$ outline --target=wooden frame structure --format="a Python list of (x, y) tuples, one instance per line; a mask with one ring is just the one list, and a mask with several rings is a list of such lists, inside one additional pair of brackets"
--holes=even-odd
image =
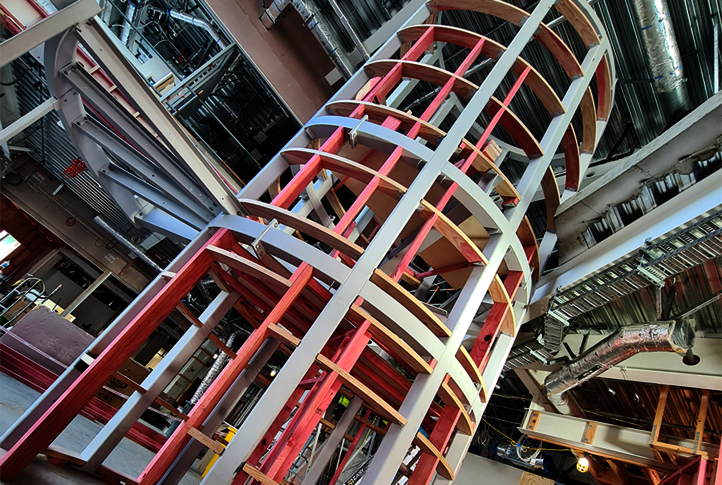
[[(238, 196), (238, 214), (219, 215), (197, 235), (186, 250), (106, 332), (103, 347), (90, 348), (77, 372), (49, 391), (53, 397), (35, 407), (35, 421), (26, 420), (15, 428), (10, 450), (0, 461), (2, 479), (13, 480), (36, 454), (46, 450), (103, 383), (119, 368), (174, 309), (179, 309), (192, 325), (161, 366), (142, 383), (134, 383), (135, 393), (81, 455), (66, 459), (90, 472), (114, 476), (102, 463), (144, 409), (161, 392), (173, 372), (208, 337), (222, 316), (233, 306), (256, 328), (236, 352), (219, 345), (231, 360), (166, 442), (139, 477), (125, 479), (144, 485), (177, 483), (204, 445), (223, 452), (202, 484), (282, 483), (339, 391), (363, 401), (363, 424), (352, 438), (349, 456), (366, 428), (384, 437), (366, 475), (370, 483), (392, 483), (409, 451), (415, 454), (413, 470), (404, 470), (413, 485), (453, 481), (509, 350), (532, 285), (541, 272), (538, 244), (525, 213), (538, 187), (543, 188), (548, 208), (550, 230), (560, 195), (549, 164), (559, 146), (565, 154), (568, 190), (576, 190), (608, 117), (613, 97), (613, 62), (601, 24), (585, 1), (541, 0), (531, 14), (499, 0), (432, 0), (414, 15)], [(213, 439), (215, 429), (279, 346), (290, 356), (228, 446), (222, 450)], [(430, 12), (452, 9), (472, 10), (492, 15), (521, 27), (511, 45), (502, 46), (476, 33), (434, 24)], [(358, 195), (353, 205), (343, 208), (332, 190), (328, 196), (339, 220), (327, 226), (289, 210), (302, 194), (316, 199), (315, 211), (324, 213), (312, 183), (332, 175)], [(385, 106), (385, 100), (406, 77), (437, 85), (438, 93), (418, 117)], [(542, 141), (537, 140), (508, 106), (525, 84), (548, 110), (553, 119)], [(570, 79), (570, 88), (559, 97), (534, 67), (519, 56), (531, 41), (538, 41), (553, 54)], [(410, 293), (421, 277), (439, 275), (462, 292), (450, 315), (441, 315)], [(516, 188), (497, 166), (499, 150), (491, 134), (501, 125), (529, 157), (529, 166)], [(553, 6), (568, 19), (589, 49), (581, 63), (542, 20)], [(207, 274), (217, 281), (222, 293), (199, 317), (182, 307), (181, 299)], [(466, 48), (465, 58), (454, 73), (422, 63), (423, 54), (441, 41)], [(483, 298), (488, 292), (495, 304), (470, 350), (460, 346)], [(456, 95), (469, 100), (450, 130), (443, 132), (430, 121)], [(466, 72), (484, 56), (496, 64), (480, 87), (463, 78)], [(365, 210), (373, 212), (379, 226), (361, 242), (355, 229)], [(481, 137), (471, 142), (468, 130), (484, 110), (492, 118)], [(516, 80), (500, 100), (493, 96), (509, 71)], [(419, 256), (432, 269), (417, 275), (409, 266)], [(403, 240), (389, 271), (381, 270), (381, 262)], [(584, 130), (578, 136), (570, 123), (575, 112), (581, 111)], [(293, 166), (292, 181), (280, 187), (280, 176)], [(373, 414), (389, 423), (383, 429), (368, 421)], [(329, 253), (306, 242), (304, 238), (319, 242)], [(261, 243), (264, 251), (253, 254), (249, 248)], [(260, 201), (267, 192), (273, 197), (270, 203)], [(598, 108), (590, 84), (594, 78)], [(338, 426), (332, 433), (347, 433)]]

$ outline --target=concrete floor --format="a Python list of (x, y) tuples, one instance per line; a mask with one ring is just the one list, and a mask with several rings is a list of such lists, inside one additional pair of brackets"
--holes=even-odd
[[(108, 484), (100, 479), (67, 467), (63, 467), (51, 464), (42, 456), (38, 456), (12, 484), (54, 485), (87, 484)], [(41, 394), (0, 372), (0, 435), (4, 433)], [(144, 469), (155, 454), (125, 437), (120, 444), (103, 463), (109, 467), (132, 477), (137, 477)], [(102, 427), (100, 423), (94, 422), (82, 416), (77, 416), (52, 445), (80, 454)], [(196, 473), (190, 470), (179, 484), (184, 485), (197, 485), (202, 478)], [(6, 451), (0, 449), (0, 453), (4, 455)], [(7, 483), (1, 480), (2, 484)]]

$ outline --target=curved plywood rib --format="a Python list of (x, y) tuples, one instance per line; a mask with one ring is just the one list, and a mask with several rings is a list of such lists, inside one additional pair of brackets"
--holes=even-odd
[(469, 376), (475, 383), (483, 385), (483, 379), (479, 370), (477, 366), (475, 365), (468, 352), (462, 345), (457, 352), (456, 358), (460, 363)]
[(471, 263), (479, 263), (488, 264), (487, 260), (481, 251), (462, 230), (437, 209), (426, 201), (422, 200), (421, 204), (423, 208), (421, 212), (421, 216), (428, 219), (435, 215), (437, 218), (433, 227), (440, 233), (461, 253), (465, 260)]
[[(579, 147), (573, 127), (569, 124), (561, 142), (562, 148), (565, 156), (566, 178), (565, 184), (567, 188), (574, 190), (578, 187), (580, 170), (580, 158)], [(547, 224), (548, 230), (553, 230), (553, 225), (550, 227), (548, 219)], [(547, 202), (547, 209), (549, 209), (550, 204)], [(549, 202), (546, 196), (545, 191), (545, 198)], [(543, 184), (542, 188), (546, 187)], [(553, 208), (556, 212), (556, 207)]]
[(437, 336), (442, 337), (447, 337), (451, 335), (450, 331), (422, 302), (417, 299), (380, 269), (376, 269), (372, 275), (370, 281), (395, 299), (418, 319)]
[(450, 378), (448, 374), (441, 385), (437, 393), (446, 406), (452, 406), (460, 411), (460, 416), (457, 422), (456, 427), (459, 432), (468, 436), (473, 435), (474, 428), (469, 415), (459, 398), (449, 385)]
[(369, 75), (373, 77), (384, 76), (394, 68), (397, 64), (401, 64), (402, 68), (402, 77), (420, 80), (442, 87), (450, 80), (454, 80), (452, 91), (458, 95), (467, 98), (472, 94), (478, 90), (478, 86), (465, 79), (445, 70), (436, 67), (421, 63), (409, 61), (384, 60), (370, 62), (366, 64), (365, 68)]
[(583, 135), (581, 152), (585, 153), (592, 154), (596, 143), (596, 127), (597, 111), (591, 89), (588, 87), (581, 101), (580, 105), (583, 127)]
[(532, 227), (527, 217), (525, 216), (516, 233), (525, 250), (529, 251), (533, 251), (533, 255), (530, 261), (530, 267), (534, 270), (534, 280), (539, 280), (540, 276), (540, 270), (539, 247)]
[(371, 324), (368, 331), (372, 338), (381, 345), (392, 351), (407, 364), (410, 368), (416, 372), (426, 374), (430, 374), (432, 370), (431, 366), (424, 360), (405, 342), (380, 322), (356, 305), (351, 305), (350, 312), (363, 320), (368, 320)]
[(381, 124), (389, 117), (395, 118), (401, 122), (400, 128), (408, 132), (417, 122), (421, 125), (419, 136), (429, 142), (436, 143), (440, 137), (442, 138), (446, 136), (445, 132), (437, 127), (412, 115), (391, 107), (362, 101), (357, 101), (345, 100), (328, 103), (327, 108), (331, 114), (342, 116), (348, 116), (359, 107), (363, 107), (363, 113), (369, 116), (369, 120), (374, 123)]
[(275, 291), (284, 293), (290, 288), (291, 284), (289, 280), (281, 277), (274, 272), (246, 258), (241, 257), (234, 253), (215, 246), (208, 246), (206, 249), (211, 255), (215, 261), (225, 264), (238, 272), (248, 274), (262, 281)]
[(554, 231), (554, 217), (560, 204), (560, 195), (559, 190), (554, 172), (551, 165), (544, 175), (541, 184), (543, 193), (545, 198), (547, 213), (547, 231)]
[(597, 119), (604, 121), (608, 120), (612, 101), (612, 95), (611, 91), (612, 87), (612, 82), (608, 58), (606, 53), (597, 67), (595, 74), (597, 80), (598, 92), (598, 108)]
[(296, 214), (266, 203), (255, 200), (247, 199), (238, 199), (250, 215), (264, 218), (270, 220), (275, 219), (280, 223), (298, 230), (351, 257), (357, 259), (363, 254), (364, 250), (359, 246), (338, 234), (323, 226)]
[[(463, 10), (474, 11), (490, 15), (520, 26), (523, 19), (528, 18), (529, 14), (525, 11), (515, 6), (494, 0), (430, 0), (429, 5), (434, 11), (453, 10)], [(581, 67), (569, 48), (547, 25), (542, 23), (536, 37), (556, 59), (570, 77), (582, 74)]]
[(314, 156), (319, 156), (321, 160), (323, 168), (361, 182), (368, 184), (375, 177), (379, 177), (379, 190), (394, 198), (398, 198), (399, 195), (405, 193), (407, 189), (399, 183), (388, 177), (382, 175), (376, 171), (356, 162), (340, 156), (316, 150), (303, 148), (290, 148), (282, 151), (282, 154), (291, 165), (299, 165), (307, 163)]
[(499, 182), (494, 189), (503, 199), (514, 199), (518, 200), (520, 196), (516, 189), (499, 167), (493, 161), (489, 159), (484, 151), (477, 149), (474, 144), (465, 139), (463, 141), (464, 145), (460, 154), (462, 158), (468, 158), (472, 152), (476, 152), (476, 156), (474, 159), (473, 168), (482, 174), (492, 171), (499, 177)]
[(340, 367), (330, 359), (319, 353), (316, 358), (316, 364), (322, 369), (327, 372), (332, 372), (336, 373), (345, 386), (349, 388), (352, 392), (360, 397), (372, 408), (380, 415), (401, 425), (405, 425), (407, 421), (402, 415), (385, 401), (349, 373)]
[(436, 469), (437, 473), (448, 480), (454, 480), (454, 474), (448, 462), (441, 452), (420, 432), (418, 432), (412, 443), (420, 448), (423, 453), (434, 456), (439, 461)]
[[(404, 41), (416, 41), (432, 27), (435, 41), (448, 43), (471, 49), (483, 38), (484, 43), (481, 54), (492, 60), (498, 59), (501, 53), (506, 52), (506, 47), (493, 40), (476, 33), (450, 26), (430, 25), (414, 25), (403, 29), (399, 32)], [(535, 68), (520, 56), (511, 71), (518, 75), (529, 66), (530, 72), (524, 82), (540, 100), (551, 115), (558, 112), (563, 113), (564, 109), (563, 104), (551, 87)]]
[(600, 38), (596, 31), (587, 17), (572, 0), (561, 0), (554, 6), (567, 20), (575, 29), (587, 47), (600, 44)]
[(512, 111), (496, 98), (492, 96), (485, 110), (488, 113), (493, 117), (501, 108), (504, 112), (500, 121), (502, 125), (509, 133), (529, 158), (538, 158), (544, 154), (538, 142), (527, 128)]

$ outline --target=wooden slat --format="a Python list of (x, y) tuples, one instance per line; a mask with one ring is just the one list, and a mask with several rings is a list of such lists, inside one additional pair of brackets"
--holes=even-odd
[(521, 9), (512, 5), (499, 0), (487, 0), (483, 1), (475, 0), (431, 0), (428, 4), (434, 11), (453, 10), (463, 10), (476, 11), (500, 18), (519, 26), (524, 18), (530, 17), (528, 13)]
[(484, 387), (483, 380), (482, 376), (477, 367), (474, 363), (465, 347), (461, 346), (457, 352), (456, 357), (469, 376), (475, 383), (480, 384)]
[(218, 349), (228, 355), (231, 359), (235, 359), (237, 354), (227, 347), (225, 343), (221, 341), (219, 337), (213, 333), (210, 333), (208, 337), (209, 340), (218, 347)]
[(441, 385), (437, 393), (444, 403), (445, 405), (457, 408), (461, 414), (457, 422), (456, 426), (459, 432), (468, 436), (472, 436), (474, 428), (468, 413), (459, 398), (454, 391), (448, 384), (449, 376), (447, 375), (444, 381)]
[(43, 454), (49, 457), (54, 458), (78, 466), (83, 466), (87, 463), (81, 456), (63, 448), (55, 446), (51, 446), (41, 452)]
[(113, 377), (123, 382), (134, 390), (144, 395), (147, 391), (142, 386), (135, 382), (131, 379), (117, 371), (113, 373)]
[(391, 60), (382, 60), (369, 62), (364, 67), (371, 77), (384, 76), (390, 72), (399, 62), (402, 66), (402, 77), (426, 81), (441, 87), (445, 86), (448, 81), (454, 79), (454, 84), (451, 90), (458, 95), (467, 98), (472, 94), (478, 90), (478, 86), (463, 78), (445, 70), (426, 64), (411, 61)]
[(329, 103), (325, 106), (332, 114), (340, 116), (348, 116), (359, 107), (363, 108), (365, 114), (369, 116), (369, 120), (374, 123), (381, 124), (390, 116), (401, 122), (400, 128), (405, 131), (410, 130), (417, 122), (421, 126), (418, 136), (432, 143), (436, 143), (438, 139), (446, 136), (445, 132), (439, 128), (410, 114), (388, 106), (362, 101), (358, 101), (343, 100)]
[(530, 248), (534, 248), (532, 257), (530, 261), (530, 265), (534, 270), (533, 279), (538, 281), (540, 277), (540, 265), (538, 245), (533, 229), (527, 217), (525, 216), (517, 230), (516, 234), (525, 249)]
[(198, 441), (218, 455), (222, 454), (225, 448), (219, 443), (204, 434), (196, 428), (192, 427), (188, 429), (187, 434)]
[(301, 339), (297, 338), (287, 330), (283, 328), (276, 324), (270, 324), (268, 327), (268, 331), (270, 336), (291, 347), (296, 347), (301, 344)]
[(160, 397), (157, 397), (155, 400), (156, 403), (168, 410), (173, 414), (186, 422), (188, 420), (188, 416), (180, 411), (180, 410)]
[(704, 436), (704, 430), (710, 398), (710, 390), (704, 389), (702, 395), (699, 411), (697, 417), (694, 444), (693, 448), (695, 453), (697, 453), (702, 444)]
[(464, 138), (464, 147), (460, 154), (462, 158), (468, 158), (472, 152), (477, 152), (471, 167), (483, 174), (492, 170), (501, 181), (493, 188), (503, 199), (514, 199), (519, 200), (521, 196), (508, 178), (494, 162), (487, 156), (486, 150), (482, 151), (476, 148), (474, 144)]
[(339, 251), (357, 260), (363, 253), (364, 249), (340, 235), (323, 226), (289, 211), (256, 200), (244, 199), (239, 199), (239, 201), (244, 207), (250, 215), (265, 218), (269, 220), (275, 219), (280, 223), (298, 230)]
[(314, 156), (320, 156), (323, 168), (351, 178), (367, 184), (375, 177), (380, 179), (378, 190), (384, 193), (395, 199), (406, 192), (407, 188), (390, 178), (381, 174), (376, 171), (356, 162), (340, 156), (310, 149), (300, 148), (292, 148), (282, 151), (282, 154), (291, 165), (305, 164)]
[(97, 472), (102, 475), (106, 477), (106, 482), (108, 478), (109, 479), (119, 482), (123, 482), (127, 485), (138, 485), (138, 480), (128, 475), (104, 465), (99, 465)]
[(231, 291), (222, 278), (219, 272), (220, 271), (218, 267), (213, 264), (209, 269), (208, 274), (213, 280), (216, 285), (223, 291), (227, 293)]
[(371, 277), (371, 282), (375, 284), (381, 289), (397, 300), (403, 306), (408, 310), (436, 335), (440, 337), (447, 337), (451, 335), (450, 330), (423, 304), (380, 269), (376, 269)]
[(256, 468), (247, 463), (245, 463), (243, 467), (243, 471), (249, 475), (252, 478), (264, 485), (281, 485), (277, 482), (276, 482), (268, 477)]
[(355, 314), (360, 318), (364, 320), (368, 320), (371, 324), (368, 331), (372, 338), (382, 345), (391, 350), (409, 366), (413, 370), (419, 373), (430, 374), (432, 370), (431, 366), (415, 351), (404, 341), (391, 331), (383, 324), (356, 305), (352, 305), (349, 312)]
[(418, 432), (414, 439), (413, 443), (420, 448), (422, 452), (434, 456), (438, 459), (437, 472), (443, 477), (449, 480), (454, 480), (454, 473), (445, 457), (441, 453), (424, 435)]
[(336, 363), (319, 353), (316, 358), (316, 363), (324, 370), (328, 372), (335, 372), (344, 384), (355, 394), (359, 396), (379, 414), (388, 419), (390, 419), (401, 425), (405, 425), (408, 420), (375, 393), (350, 374), (341, 368)]
[(499, 100), (492, 96), (489, 103), (485, 109), (486, 112), (493, 116), (500, 110), (505, 110), (499, 122), (504, 128), (514, 139), (519, 146), (529, 158), (536, 158), (543, 155), (543, 151), (539, 143), (528, 129), (514, 113)]
[(582, 145), (581, 149), (583, 153), (593, 153), (596, 142), (596, 127), (597, 111), (592, 92), (590, 87), (588, 87), (580, 103), (580, 109), (582, 117), (583, 128)]
[(452, 222), (439, 210), (424, 200), (422, 200), (421, 204), (423, 208), (421, 215), (424, 219), (428, 219), (436, 214), (437, 219), (433, 227), (452, 244), (464, 257), (469, 262), (474, 263), (479, 262), (485, 265), (489, 263), (482, 252), (458, 226)]
[(248, 274), (264, 282), (272, 289), (282, 294), (290, 288), (291, 284), (288, 279), (280, 277), (276, 273), (253, 261), (226, 250), (212, 246), (208, 246), (207, 250), (217, 262), (225, 264), (238, 272)]
[[(554, 216), (560, 204), (560, 197), (559, 190), (553, 169), (550, 165), (542, 179), (541, 185), (545, 200), (547, 216), (547, 231), (554, 231)], [(574, 139), (573, 149), (576, 150), (576, 140)], [(577, 157), (577, 167), (579, 162)]]
[(575, 29), (587, 47), (600, 44), (600, 39), (596, 31), (589, 20), (579, 7), (570, 0), (561, 0), (556, 3), (555, 7)]

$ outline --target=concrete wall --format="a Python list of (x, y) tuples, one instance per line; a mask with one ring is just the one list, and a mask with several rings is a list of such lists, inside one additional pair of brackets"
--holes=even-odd
[(260, 0), (206, 0), (210, 7), (280, 95), (303, 124), (325, 103), (343, 82), (337, 82), (335, 88), (329, 85), (324, 76), (333, 70), (334, 66), (319, 43), (303, 22), (300, 15), (291, 7), (277, 24), (268, 31), (258, 18), (262, 13)]

